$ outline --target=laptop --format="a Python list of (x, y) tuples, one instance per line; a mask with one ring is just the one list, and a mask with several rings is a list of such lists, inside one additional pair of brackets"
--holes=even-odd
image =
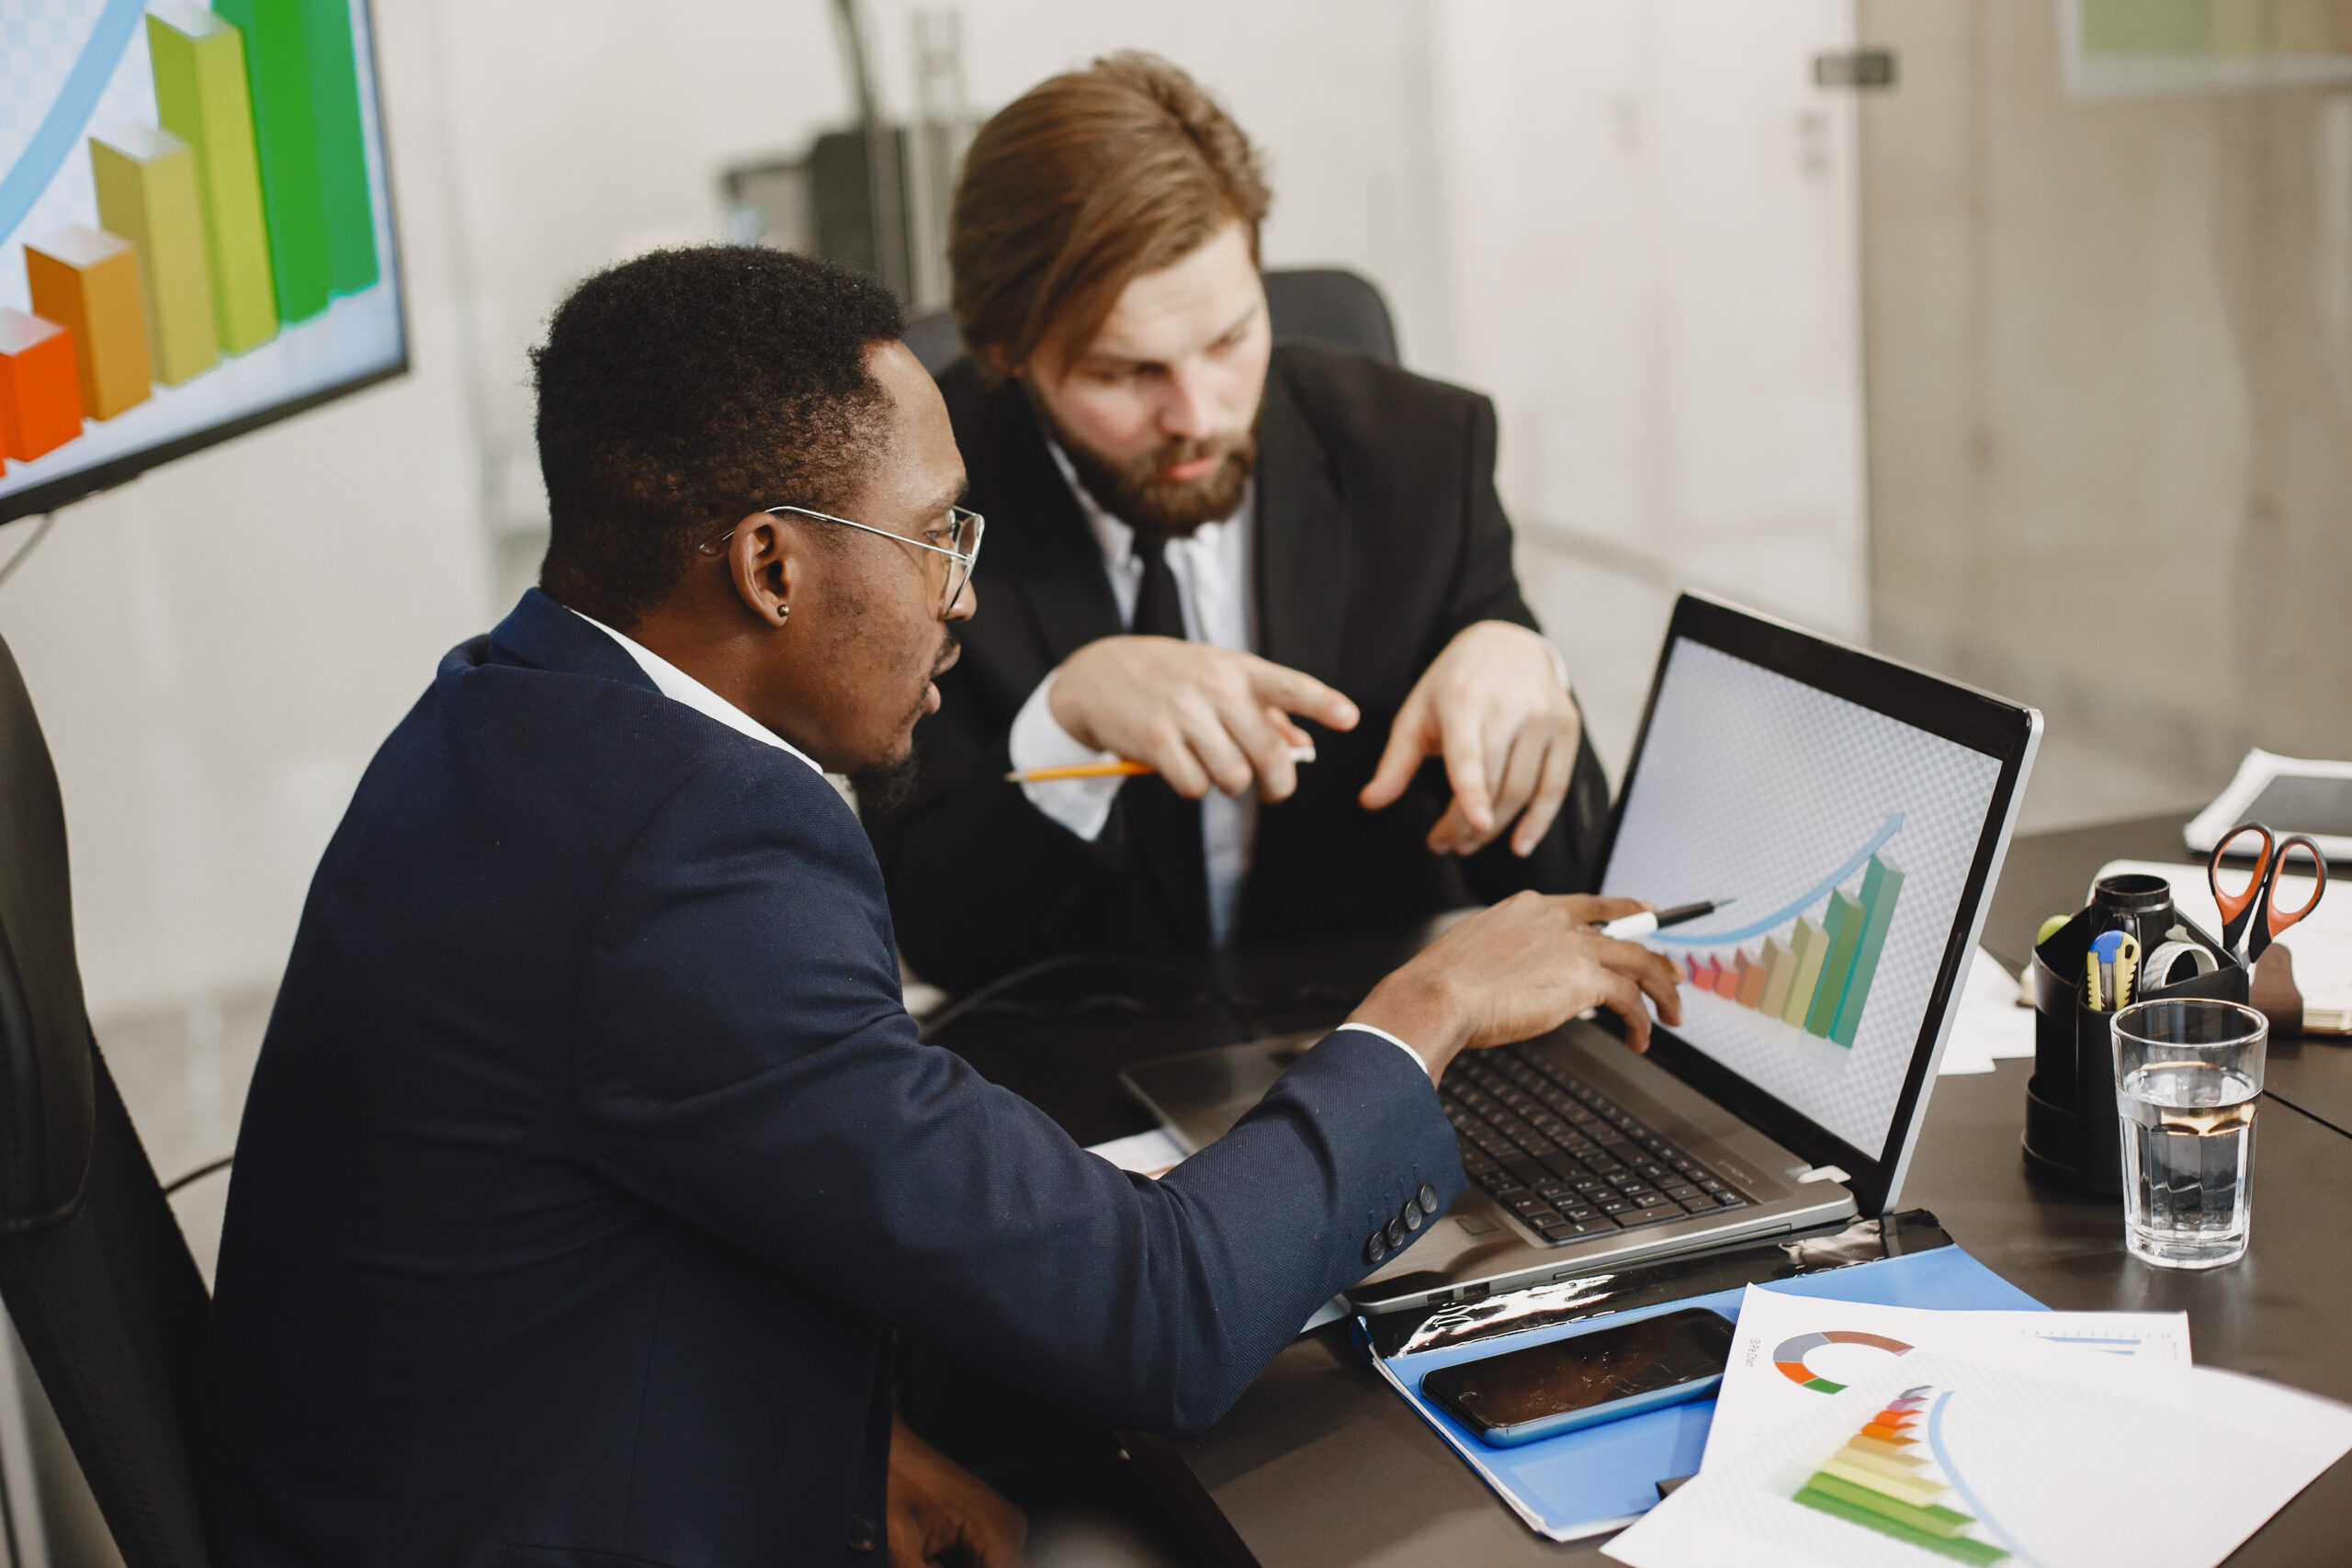
[[(2040, 713), (1694, 592), (1676, 604), (1603, 852), (1600, 891), (1674, 906), (1728, 898), (1714, 913), (1641, 938), (1681, 970), (1682, 1025), (1656, 1028), (1645, 1057), (1628, 1051), (1612, 1014), (1596, 1013), (1534, 1041), (1455, 1057), (1440, 1088), (1472, 1185), (1446, 1214), (1389, 1231), (1380, 1267), (1347, 1294), (1365, 1313), (1419, 1309), (1894, 1210), (1953, 1011), (2043, 728)], [(1122, 1081), (1188, 1152), (1221, 1137), (1320, 1034), (1279, 1037), (1130, 1066)]]

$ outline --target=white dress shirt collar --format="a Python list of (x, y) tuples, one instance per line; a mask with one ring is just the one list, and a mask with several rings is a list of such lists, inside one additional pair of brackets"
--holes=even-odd
[(575, 610), (574, 614), (615, 640), (634, 660), (662, 694), (747, 737), (791, 754), (822, 775), (822, 766), (692, 676), (620, 632)]

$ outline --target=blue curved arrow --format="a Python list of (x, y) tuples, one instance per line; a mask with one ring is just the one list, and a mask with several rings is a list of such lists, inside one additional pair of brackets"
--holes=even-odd
[(1679, 929), (1653, 933), (1646, 941), (1658, 943), (1695, 946), (1736, 942), (1769, 931), (1785, 923), (1823, 899), (1866, 863), (1902, 827), (1905, 814), (1897, 812), (1889, 815), (1882, 828), (1838, 869), (1795, 900), (1748, 925), (1733, 930), (1693, 933)]
[(138, 28), (146, 0), (107, 0), (82, 52), (69, 73), (62, 89), (14, 165), (0, 179), (0, 238), (12, 237), (71, 153)]

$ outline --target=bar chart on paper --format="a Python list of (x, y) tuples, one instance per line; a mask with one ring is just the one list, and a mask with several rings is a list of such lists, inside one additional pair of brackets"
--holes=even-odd
[(403, 355), (364, 6), (349, 0), (10, 0), (0, 11), (0, 496), (212, 429), (397, 365)]
[(1889, 847), (1902, 830), (1903, 814), (1894, 813), (1836, 870), (1766, 916), (1729, 931), (1692, 933), (1672, 931), (1652, 934), (1655, 945), (1675, 949), (1688, 988), (1754, 1012), (1759, 1020), (1850, 1049), (1867, 1006), (1905, 876)]

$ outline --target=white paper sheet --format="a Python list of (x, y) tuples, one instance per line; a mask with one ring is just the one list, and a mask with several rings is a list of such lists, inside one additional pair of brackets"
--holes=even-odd
[[(1821, 1402), (1818, 1409), (1704, 1471), (1602, 1550), (1633, 1568), (1951, 1568), (1955, 1562), (2006, 1568), (2212, 1568), (2352, 1445), (2352, 1408), (2258, 1380), (2207, 1369), (2075, 1355), (2020, 1344), (1998, 1362), (1920, 1351), (1894, 1359), (1883, 1371)], [(1855, 1520), (1906, 1517), (1934, 1529), (1938, 1550)], [(1896, 1434), (1865, 1456), (1864, 1426)], [(1801, 1493), (1851, 1510), (1850, 1517), (1798, 1501)], [(1878, 1500), (1869, 1510), (1853, 1506), (1858, 1495)]]
[(2035, 1055), (2035, 1015), (2030, 1008), (2018, 1006), (2018, 981), (1982, 947), (1975, 952), (1962, 985), (1938, 1076), (1992, 1073), (1996, 1060)]
[[(1808, 1416), (1844, 1386), (1875, 1378), (1894, 1361), (1925, 1350), (1997, 1360), (2017, 1346), (2030, 1342), (2071, 1354), (2132, 1358), (2171, 1365), (2190, 1364), (2189, 1325), (2185, 1313), (1939, 1311), (1838, 1301), (1784, 1293), (1750, 1285), (1745, 1292), (1732, 1355), (1720, 1388), (1702, 1473), (1775, 1430)], [(1792, 1368), (1802, 1368), (1811, 1378), (1801, 1382)]]

